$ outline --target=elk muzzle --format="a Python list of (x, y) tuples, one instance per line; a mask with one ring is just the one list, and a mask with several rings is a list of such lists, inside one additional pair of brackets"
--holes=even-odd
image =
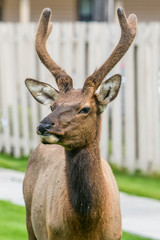
[(50, 130), (51, 130), (52, 124), (45, 124), (39, 123), (39, 124), (37, 128), (37, 134), (40, 135), (47, 135)]
[(37, 134), (40, 135), (41, 142), (44, 144), (52, 144), (57, 143), (59, 139), (56, 135), (52, 134), (50, 134), (51, 129), (53, 125), (53, 124), (40, 123), (37, 128)]

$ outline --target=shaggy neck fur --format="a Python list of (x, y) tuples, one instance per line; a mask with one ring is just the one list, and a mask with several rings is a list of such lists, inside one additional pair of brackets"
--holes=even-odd
[(103, 214), (104, 207), (105, 201), (106, 203), (106, 198), (104, 194), (105, 182), (103, 173), (102, 169), (100, 153), (99, 142), (99, 136), (91, 145), (85, 148), (72, 151), (66, 151), (66, 168), (67, 184), (70, 204), (76, 217), (80, 223), (83, 223), (83, 227), (87, 228), (93, 226), (95, 227), (95, 223), (98, 223)]

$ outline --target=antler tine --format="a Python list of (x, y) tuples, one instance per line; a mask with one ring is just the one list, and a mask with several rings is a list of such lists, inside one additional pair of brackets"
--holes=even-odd
[(104, 78), (117, 63), (124, 55), (125, 54), (132, 43), (136, 34), (137, 24), (137, 19), (136, 15), (133, 14), (129, 15), (128, 19), (127, 19), (123, 9), (122, 8), (118, 8), (117, 12), (121, 29), (121, 37), (119, 42), (114, 50), (110, 56), (100, 68), (87, 78), (84, 84), (83, 91), (88, 93), (93, 94), (100, 85)]
[(38, 28), (36, 36), (36, 50), (39, 57), (43, 64), (45, 65), (55, 78), (58, 86), (59, 90), (65, 92), (71, 89), (73, 86), (71, 77), (54, 62), (51, 58), (47, 51), (46, 46), (46, 42), (52, 29), (52, 23), (50, 22), (51, 14), (51, 9), (47, 8), (45, 8), (42, 12), (41, 16), (40, 17)]

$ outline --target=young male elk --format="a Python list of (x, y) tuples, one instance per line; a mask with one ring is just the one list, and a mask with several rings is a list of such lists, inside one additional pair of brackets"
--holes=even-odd
[[(51, 113), (41, 121), (37, 128), (42, 143), (34, 150), (29, 160), (24, 182), (24, 195), (26, 207), (27, 221), (27, 225), (29, 240), (116, 240), (121, 239), (121, 219), (119, 193), (115, 179), (109, 166), (101, 157), (99, 144), (100, 140), (101, 120), (101, 115), (108, 103), (112, 101), (117, 95), (121, 84), (121, 76), (117, 74), (103, 82), (104, 78), (125, 53), (131, 44), (136, 34), (136, 16), (132, 14), (127, 19), (122, 8), (118, 8), (118, 15), (122, 33), (119, 43), (106, 62), (97, 70), (87, 78), (81, 90), (74, 90), (71, 77), (54, 62), (49, 55), (46, 49), (46, 42), (53, 25), (49, 22), (51, 15), (51, 9), (44, 9), (40, 18), (36, 39), (36, 49), (40, 59), (53, 75), (59, 88), (59, 92), (49, 85), (45, 83), (30, 79), (26, 79), (26, 85), (32, 95), (38, 102), (51, 107)], [(99, 93), (95, 92), (102, 83), (102, 85)]]

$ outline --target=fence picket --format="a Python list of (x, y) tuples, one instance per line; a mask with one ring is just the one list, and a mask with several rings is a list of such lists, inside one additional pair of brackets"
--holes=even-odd
[(72, 76), (73, 68), (72, 69), (73, 63), (73, 32), (73, 24), (69, 23), (63, 23), (62, 26), (62, 57), (62, 65), (65, 70), (68, 74)]
[(13, 130), (12, 145), (14, 149), (14, 152), (15, 156), (19, 156), (21, 152), (20, 143), (20, 129), (19, 114), (18, 91), (18, 82), (16, 76), (16, 70), (20, 69), (15, 60), (16, 54), (15, 41), (17, 40), (15, 39), (16, 35), (15, 32), (16, 30), (14, 25), (10, 23), (8, 26), (9, 36), (8, 46), (9, 50), (8, 60), (9, 74), (9, 83), (12, 90), (11, 93), (13, 94), (9, 97), (13, 100), (12, 101), (10, 104), (12, 111)]
[(4, 147), (7, 153), (10, 153), (11, 151), (11, 140), (10, 131), (11, 131), (9, 122), (8, 105), (9, 107), (7, 89), (8, 85), (7, 83), (9, 79), (8, 78), (8, 73), (7, 69), (8, 65), (8, 60), (6, 57), (8, 36), (7, 35), (7, 30), (4, 25), (1, 25), (0, 28), (0, 37), (1, 35), (0, 42), (0, 53), (1, 51), (0, 58), (0, 75), (1, 81), (0, 79), (1, 85), (1, 89), (0, 87), (1, 93), (1, 100), (2, 98), (1, 107), (2, 107), (1, 112), (1, 119), (0, 119), (2, 126), (2, 130), (0, 134), (1, 138), (0, 139), (1, 149), (2, 151)]
[(29, 135), (29, 125), (28, 112), (29, 110), (27, 100), (26, 92), (26, 88), (24, 82), (24, 81), (27, 77), (27, 71), (26, 67), (27, 65), (27, 61), (26, 57), (28, 52), (27, 51), (27, 32), (25, 31), (28, 29), (24, 26), (20, 24), (18, 25), (17, 26), (17, 58), (18, 72), (19, 88), (20, 104), (21, 108), (22, 120), (22, 125), (23, 145), (23, 149), (24, 155), (27, 155), (28, 154), (30, 150), (29, 143), (30, 140)]
[(152, 50), (150, 40), (147, 45), (146, 43), (145, 49), (146, 57), (145, 63), (146, 67), (145, 72), (146, 70), (146, 75), (145, 79), (146, 85), (146, 145), (147, 143), (146, 152), (146, 168), (151, 168), (152, 164), (153, 154), (153, 117), (152, 112), (153, 102), (153, 98), (151, 88), (152, 90), (152, 84), (153, 84), (151, 80), (152, 78), (152, 70), (151, 63), (152, 65), (151, 52)]
[[(29, 106), (30, 112), (28, 112), (29, 126), (29, 148), (31, 149), (37, 145), (38, 145), (39, 141), (38, 135), (36, 133), (36, 129), (40, 119), (39, 120), (38, 113), (38, 104), (35, 100), (34, 98), (30, 98), (30, 101)], [(37, 79), (37, 69), (36, 64), (37, 66), (36, 59), (36, 55), (34, 39), (35, 37), (35, 26), (33, 23), (32, 25), (28, 25), (28, 31), (30, 32), (30, 36), (28, 37), (27, 38), (28, 45), (27, 46), (27, 50), (28, 56), (30, 59), (30, 61), (28, 63), (27, 72), (29, 77), (35, 79)], [(27, 89), (26, 90), (27, 92)]]
[(86, 48), (86, 43), (87, 45), (86, 36), (86, 27), (87, 27), (85, 23), (83, 23), (77, 22), (79, 23), (75, 23), (75, 53), (74, 70), (73, 77), (74, 81), (74, 85), (75, 89), (80, 88), (82, 88), (83, 85), (86, 77), (86, 52), (85, 54)]
[(147, 145), (147, 139), (146, 132), (147, 134), (146, 117), (147, 108), (146, 103), (146, 74), (145, 59), (146, 55), (145, 48), (145, 24), (141, 24), (139, 29), (139, 33), (138, 52), (138, 60), (137, 58), (138, 64), (138, 78), (137, 82), (138, 96), (138, 131), (139, 147), (139, 151), (138, 168), (146, 172), (148, 167), (147, 156), (147, 151), (146, 153)]
[(134, 63), (134, 47), (132, 46), (129, 50), (125, 57), (125, 78), (126, 76), (125, 83), (125, 161), (124, 165), (128, 170), (132, 172), (135, 170), (136, 164), (136, 139), (135, 132), (136, 134), (135, 123), (135, 82)]
[(153, 162), (152, 171), (159, 171), (160, 169), (160, 81), (159, 77), (160, 65), (160, 59), (159, 55), (160, 47), (159, 42), (160, 44), (160, 25), (157, 23), (152, 23), (151, 27), (152, 29), (152, 35), (151, 33), (152, 39), (152, 54), (151, 58), (152, 60), (151, 64), (152, 68), (152, 77), (150, 81), (152, 82), (151, 90), (152, 94), (153, 102), (152, 106), (153, 112), (152, 111), (153, 125), (153, 159), (152, 157)]
[(100, 59), (98, 55), (96, 55), (97, 51), (97, 39), (99, 31), (99, 25), (97, 23), (91, 22), (93, 23), (89, 23), (88, 28), (88, 54), (87, 52), (88, 58), (88, 69), (87, 76), (92, 74), (98, 66), (97, 64), (97, 60), (98, 58)]

